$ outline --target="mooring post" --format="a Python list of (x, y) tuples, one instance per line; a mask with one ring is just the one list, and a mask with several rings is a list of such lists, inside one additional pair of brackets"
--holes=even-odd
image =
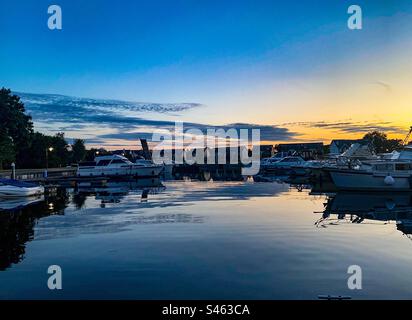
[(12, 163), (11, 166), (12, 171), (11, 176), (11, 178), (15, 180), (16, 178), (16, 176), (15, 163)]

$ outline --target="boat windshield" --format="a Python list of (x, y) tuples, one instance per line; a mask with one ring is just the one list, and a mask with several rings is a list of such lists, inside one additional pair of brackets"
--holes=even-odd
[(97, 164), (97, 166), (107, 166), (109, 164), (111, 160), (100, 160)]
[(125, 164), (128, 163), (124, 160), (122, 159), (115, 159), (110, 163), (115, 164), (117, 164), (122, 163), (120, 164)]

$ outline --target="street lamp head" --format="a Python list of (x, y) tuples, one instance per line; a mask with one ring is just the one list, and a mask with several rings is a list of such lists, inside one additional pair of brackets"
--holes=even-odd
[(54, 149), (53, 147), (49, 147), (48, 149), (51, 153)]

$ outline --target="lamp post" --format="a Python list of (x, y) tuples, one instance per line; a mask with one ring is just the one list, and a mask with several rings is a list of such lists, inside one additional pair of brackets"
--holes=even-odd
[(54, 149), (53, 147), (49, 147), (47, 148), (46, 149), (46, 163), (45, 178), (47, 178), (48, 174), (48, 155), (50, 151), (51, 153)]
[(11, 165), (12, 170), (11, 179), (15, 180), (16, 178), (16, 172), (15, 165), (14, 161)]

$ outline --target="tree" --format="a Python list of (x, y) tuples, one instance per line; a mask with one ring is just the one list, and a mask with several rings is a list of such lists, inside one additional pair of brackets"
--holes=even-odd
[(398, 139), (388, 139), (386, 133), (377, 131), (373, 131), (368, 133), (362, 138), (366, 141), (367, 141), (372, 148), (376, 153), (382, 153), (391, 152), (402, 147), (402, 140)]
[[(68, 145), (65, 139), (63, 133), (59, 133), (54, 136), (49, 136), (38, 132), (34, 132), (30, 141), (30, 145), (25, 151), (26, 154), (31, 156), (22, 164), (22, 168), (45, 168), (47, 163), (47, 167), (60, 167), (68, 165), (70, 162), (70, 153), (68, 150)], [(52, 151), (48, 150), (52, 147)]]
[(31, 116), (25, 114), (25, 108), (19, 97), (11, 94), (11, 90), (2, 88), (0, 90), (0, 128), (2, 128), (3, 142), (9, 145), (6, 149), (10, 150), (10, 141), (16, 153), (15, 156), (18, 164), (22, 161), (24, 161), (24, 150), (28, 147), (33, 130), (33, 125)]
[(38, 132), (34, 132), (33, 127), (32, 119), (30, 115), (25, 114), (26, 111), (24, 105), (18, 96), (12, 94), (10, 89), (0, 88), (0, 169), (6, 166), (10, 166), (11, 162), (16, 161), (17, 168), (45, 168), (46, 164), (50, 167), (60, 167), (68, 165), (73, 161), (79, 162), (85, 159), (89, 160), (93, 160), (96, 155), (104, 155), (110, 153), (104, 149), (96, 149), (86, 150), (84, 140), (77, 139), (72, 146), (72, 150), (70, 152), (64, 133), (60, 132), (53, 136), (49, 136)]
[(41, 133), (35, 132), (32, 137), (31, 141), (30, 146), (27, 150), (27, 154), (31, 154), (31, 159), (23, 164), (25, 168), (45, 168), (46, 164), (46, 150), (49, 146), (48, 144), (47, 137)]
[(66, 140), (65, 141), (64, 133), (60, 132), (53, 136), (48, 138), (49, 142), (49, 146), (53, 147), (53, 151), (49, 152), (49, 167), (59, 167), (66, 166), (70, 164), (70, 153), (68, 149), (69, 146)]
[(12, 139), (8, 136), (5, 129), (4, 128), (0, 128), (0, 167), (1, 171), (4, 167), (9, 167), (12, 162), (15, 161), (15, 151)]
[(76, 139), (73, 144), (72, 147), (72, 162), (77, 163), (84, 160), (86, 156), (86, 154), (85, 141), (81, 139)]

